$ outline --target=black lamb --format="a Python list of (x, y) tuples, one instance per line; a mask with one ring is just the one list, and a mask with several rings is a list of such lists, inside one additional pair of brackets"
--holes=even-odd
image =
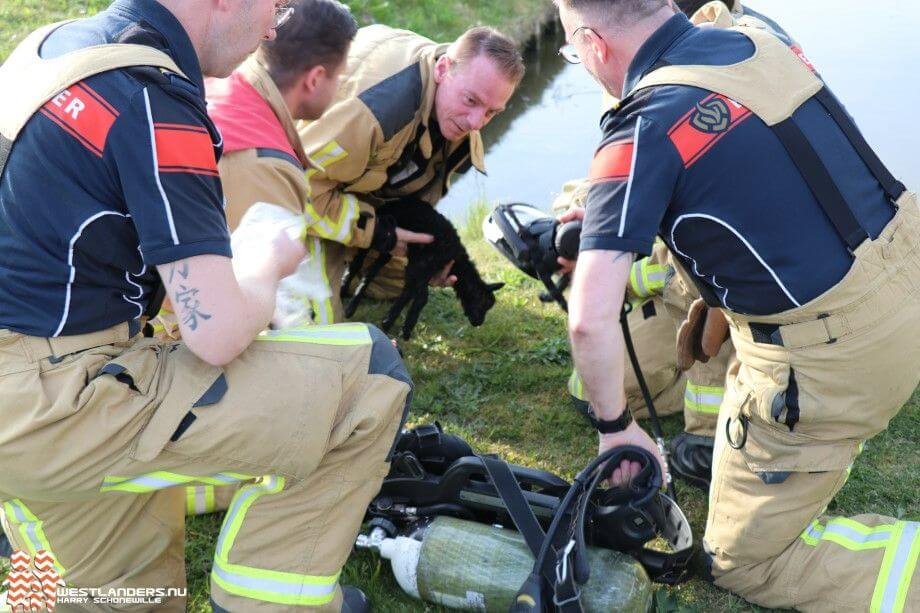
[[(458, 278), (453, 288), (470, 323), (476, 327), (484, 322), (487, 312), (495, 303), (494, 292), (503, 287), (505, 283), (485, 283), (476, 269), (451, 222), (427, 203), (411, 200), (400, 200), (383, 205), (377, 209), (378, 216), (390, 215), (395, 221), (395, 225), (406, 230), (434, 235), (434, 241), (429, 244), (409, 243), (404, 288), (381, 324), (383, 330), (387, 332), (407, 305), (411, 303), (402, 327), (402, 337), (408, 340), (429, 297), (429, 280), (445, 268), (448, 262), (454, 261), (450, 272)], [(388, 254), (382, 254), (368, 268), (344, 309), (345, 314), (348, 318), (353, 315), (369, 284), (392, 257)], [(364, 250), (357, 253), (348, 268), (343, 279), (342, 290), (344, 299), (351, 280), (360, 272), (368, 252)]]

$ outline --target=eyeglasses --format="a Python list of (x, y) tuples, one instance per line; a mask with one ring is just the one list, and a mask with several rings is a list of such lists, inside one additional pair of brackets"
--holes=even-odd
[[(558, 54), (567, 62), (571, 64), (580, 64), (581, 60), (573, 43), (567, 43), (558, 49)], [(573, 31), (572, 36), (573, 39), (580, 31), (585, 30), (594, 32), (595, 31), (588, 26), (580, 26)]]
[(281, 27), (288, 22), (294, 13), (295, 9), (294, 7), (286, 7), (282, 6), (274, 9), (273, 23), (272, 28), (277, 29)]

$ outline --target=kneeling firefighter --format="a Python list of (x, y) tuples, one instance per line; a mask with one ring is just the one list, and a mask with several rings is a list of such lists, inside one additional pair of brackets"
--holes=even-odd
[(883, 430), (920, 383), (920, 345), (913, 334), (920, 324), (920, 217), (916, 196), (891, 175), (808, 60), (776, 35), (754, 27), (696, 28), (666, 0), (645, 2), (641, 7), (600, 0), (579, 3), (558, 1), (565, 33), (587, 68), (621, 103), (602, 118), (603, 139), (591, 168), (591, 186), (584, 211), (581, 250), (571, 292), (570, 327), (574, 358), (594, 410), (615, 432), (601, 437), (599, 451), (629, 443), (654, 450), (653, 442), (629, 421), (622, 388), (622, 340), (615, 325), (634, 254), (650, 254), (656, 233), (667, 243), (682, 276), (697, 286), (708, 307), (724, 312), (740, 364), (730, 370), (717, 427), (705, 544), (714, 583), (762, 606), (818, 610), (902, 611), (920, 609), (916, 562), (920, 547), (920, 524), (872, 514), (840, 519), (823, 513), (845, 481), (864, 441)]
[[(376, 550), (390, 561), (398, 583), (409, 595), (456, 609), (498, 611), (648, 611), (652, 595), (650, 580), (673, 584), (686, 579), (694, 541), (686, 518), (673, 500), (660, 491), (664, 480), (657, 460), (645, 450), (630, 446), (610, 450), (581, 471), (571, 485), (552, 473), (508, 464), (493, 456), (477, 456), (463, 439), (443, 432), (437, 423), (403, 433), (397, 445), (391, 470), (368, 510), (370, 533), (359, 537), (357, 547)], [(598, 487), (627, 459), (643, 467), (628, 486), (608, 489)], [(672, 551), (646, 549), (647, 542), (661, 536)], [(501, 527), (514, 525), (518, 532)]]

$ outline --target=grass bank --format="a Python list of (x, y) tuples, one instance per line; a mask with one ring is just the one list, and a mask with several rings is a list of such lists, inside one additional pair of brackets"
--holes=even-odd
[[(438, 420), (451, 432), (465, 436), (478, 451), (499, 453), (509, 461), (550, 470), (570, 479), (596, 452), (596, 436), (585, 420), (571, 409), (564, 388), (571, 364), (562, 312), (537, 300), (538, 284), (512, 268), (481, 240), (475, 214), (464, 235), (472, 256), (488, 279), (507, 282), (484, 327), (470, 328), (451, 292), (435, 290), (411, 341), (403, 345), (408, 365), (419, 387), (411, 419), (414, 424)], [(843, 516), (871, 510), (902, 519), (920, 520), (920, 458), (915, 449), (920, 436), (920, 395), (919, 391), (884, 433), (871, 441), (857, 462), (849, 481), (828, 510)], [(510, 32), (522, 41), (549, 8), (548, 0), (471, 0), (464, 2), (432, 0), (352, 0), (351, 5), (363, 24), (377, 21), (414, 29), (435, 39), (448, 40), (473, 23), (491, 23)], [(60, 0), (0, 0), (0, 58), (4, 57), (22, 36), (42, 23), (94, 13), (108, 5), (106, 0), (71, 2)], [(388, 563), (363, 552), (352, 557), (341, 581), (363, 587), (378, 612), (440, 610), (405, 597), (393, 581)], [(221, 515), (191, 518), (186, 527), (186, 553), (191, 612), (209, 612), (207, 582)], [(658, 611), (751, 611), (756, 607), (696, 579), (680, 587), (660, 591)], [(701, 491), (678, 484), (678, 494), (698, 540), (705, 524), (706, 498)], [(383, 305), (366, 305), (358, 312), (357, 319), (379, 322), (384, 313)], [(683, 429), (680, 416), (665, 418), (665, 431), (671, 436)]]
[[(410, 29), (440, 42), (454, 39), (471, 25), (492, 25), (501, 29), (521, 43), (525, 42), (547, 18), (552, 8), (551, 0), (347, 0), (360, 25), (383, 23), (396, 27)], [(3, 0), (0, 4), (0, 62), (4, 59), (27, 34), (40, 25), (94, 14), (110, 5), (110, 0)]]

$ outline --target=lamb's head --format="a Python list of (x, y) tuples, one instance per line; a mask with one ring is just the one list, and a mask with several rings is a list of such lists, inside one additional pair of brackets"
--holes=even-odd
[(505, 284), (501, 282), (496, 283), (483, 283), (464, 287), (462, 292), (461, 288), (457, 287), (457, 293), (463, 308), (465, 315), (473, 326), (479, 326), (483, 324), (487, 313), (496, 303), (495, 292), (502, 288)]

